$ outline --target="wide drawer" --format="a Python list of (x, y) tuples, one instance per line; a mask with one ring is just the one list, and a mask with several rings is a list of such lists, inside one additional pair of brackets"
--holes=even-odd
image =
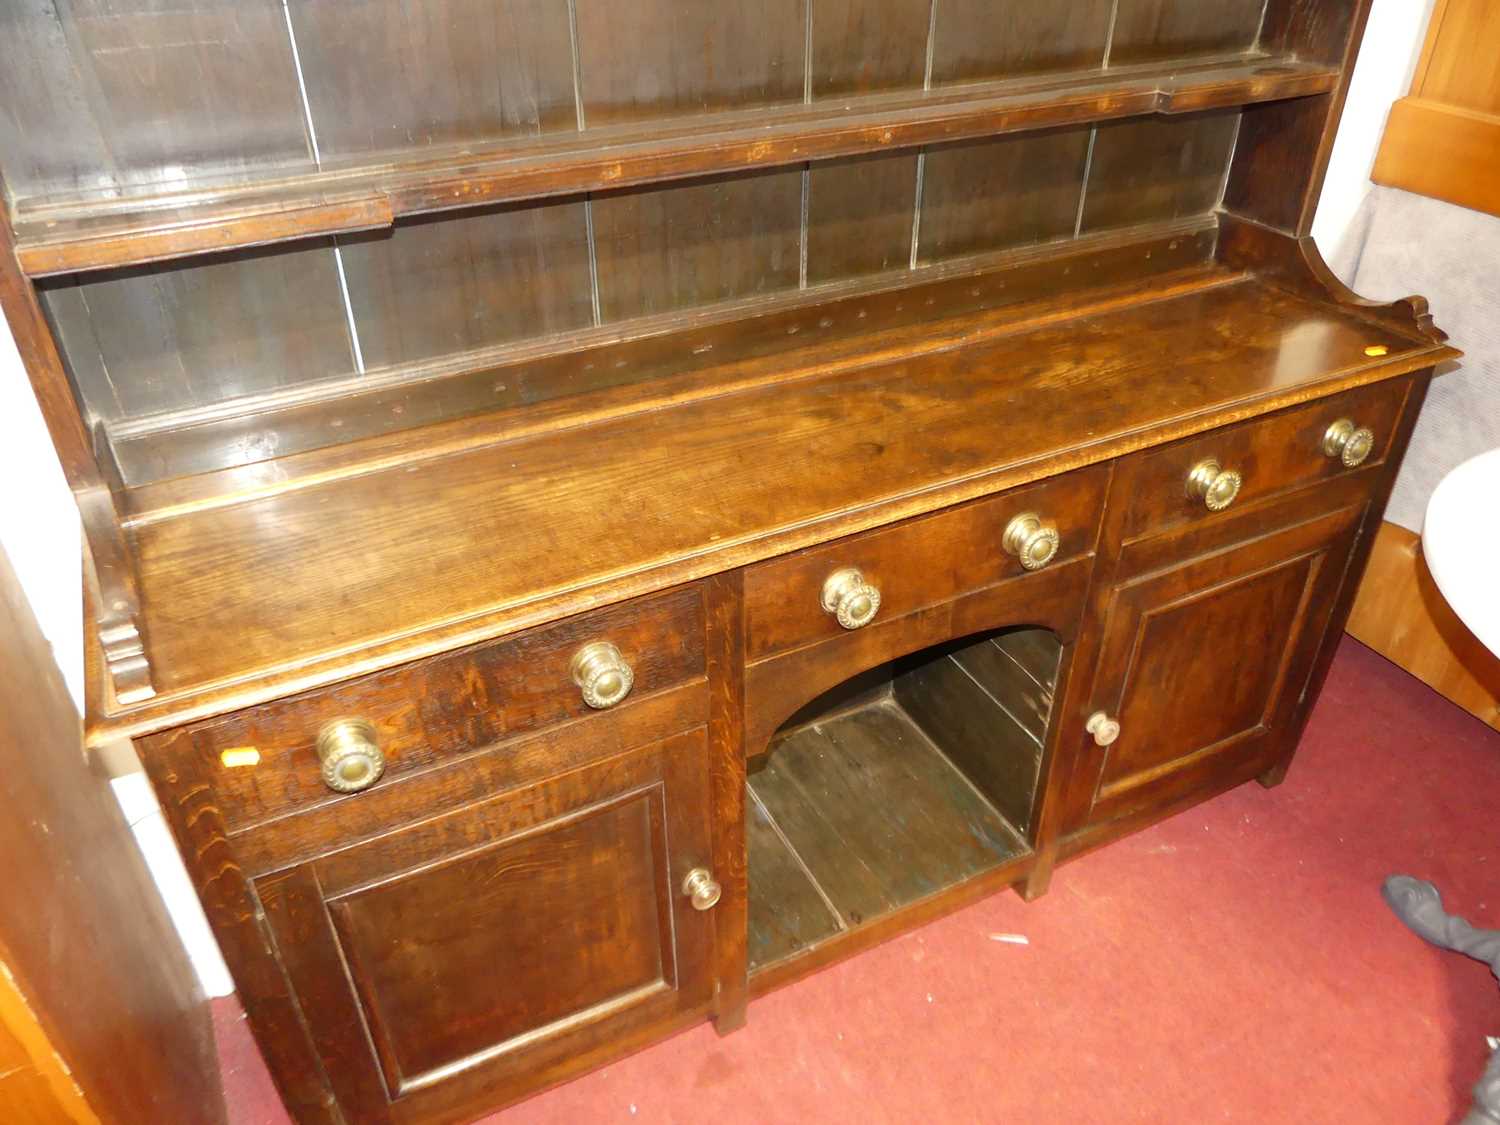
[[(299, 810), (335, 801), (364, 799), (408, 775), (492, 744), (570, 722), (584, 733), (611, 711), (633, 709), (657, 693), (705, 676), (705, 617), (701, 587), (686, 586), (343, 684), (256, 707), (163, 737), (188, 737), (210, 774), (227, 829), (234, 831)], [(331, 724), (351, 720), (367, 723), (384, 759), (384, 771), (365, 793), (338, 794), (326, 784), (318, 749), (319, 733)], [(581, 648), (597, 641), (613, 645), (633, 675), (633, 686), (616, 708), (590, 708), (574, 675), (573, 660)]]
[[(1121, 538), (1126, 542), (1196, 521), (1219, 518), (1261, 499), (1382, 463), (1390, 446), (1410, 384), (1406, 379), (1359, 388), (1131, 457), (1122, 462), (1113, 487), (1123, 513)], [(1238, 491), (1220, 508), (1228, 492), (1216, 495), (1213, 509), (1203, 495), (1190, 492), (1189, 479), (1196, 467), (1216, 463), (1218, 472), (1205, 468), (1203, 480), (1210, 485), (1219, 473), (1238, 476)], [(1330, 427), (1345, 422), (1344, 433), (1367, 431), (1368, 450), (1360, 458), (1357, 446), (1344, 458), (1338, 445), (1328, 441)]]
[(1108, 469), (1097, 465), (1033, 485), (752, 566), (745, 573), (746, 652), (750, 662), (843, 633), (846, 628), (824, 604), (824, 584), (837, 572), (857, 569), (864, 583), (880, 592), (876, 620), (895, 618), (1026, 573), (1021, 561), (1004, 547), (1007, 529), (1017, 517), (1035, 513), (1043, 528), (1056, 528), (1057, 550), (1047, 569), (1090, 552), (1094, 548)]

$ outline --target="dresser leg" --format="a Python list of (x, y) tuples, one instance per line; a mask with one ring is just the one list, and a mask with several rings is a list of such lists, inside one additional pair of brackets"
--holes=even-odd
[(1055, 864), (1055, 856), (1051, 854), (1039, 855), (1031, 871), (1018, 887), (1019, 892), (1024, 901), (1032, 902), (1044, 895), (1049, 888)]
[(1285, 779), (1291, 764), (1290, 758), (1285, 758), (1258, 776), (1256, 780), (1264, 788), (1271, 789), (1280, 785)]
[(712, 1021), (714, 1029), (719, 1036), (726, 1036), (744, 1027), (747, 1022), (747, 1003), (742, 1000), (732, 1007), (721, 1009), (714, 1017)]

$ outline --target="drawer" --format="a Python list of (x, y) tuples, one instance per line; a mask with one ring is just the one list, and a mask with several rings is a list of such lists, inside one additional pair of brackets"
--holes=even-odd
[(1098, 465), (1033, 485), (752, 566), (745, 573), (746, 653), (750, 662), (844, 633), (845, 628), (824, 604), (824, 586), (837, 571), (858, 570), (862, 582), (879, 592), (878, 620), (892, 619), (1026, 573), (1019, 559), (1003, 546), (1009, 524), (1020, 515), (1035, 513), (1045, 528), (1056, 528), (1058, 547), (1050, 567), (1093, 551), (1108, 469)]
[[(1360, 388), (1133, 456), (1122, 463), (1113, 488), (1124, 511), (1121, 538), (1126, 542), (1196, 521), (1220, 517), (1225, 510), (1241, 508), (1259, 499), (1384, 462), (1408, 392), (1409, 380), (1398, 380)], [(1238, 474), (1240, 485), (1227, 509), (1210, 510), (1204, 497), (1189, 494), (1188, 481), (1196, 466), (1209, 461), (1217, 461), (1221, 472)], [(1370, 433), (1370, 451), (1357, 466), (1346, 465), (1337, 451), (1325, 452), (1325, 438), (1331, 426), (1345, 419)]]
[[(687, 586), (342, 684), (253, 708), (161, 738), (189, 738), (214, 786), (226, 827), (233, 832), (294, 811), (334, 802), (368, 800), (397, 779), (496, 743), (573, 721), (581, 735), (623, 711), (649, 710), (651, 696), (705, 676), (705, 611), (700, 586)], [(384, 760), (384, 772), (366, 793), (340, 794), (324, 782), (318, 747), (320, 730), (341, 719), (367, 722)], [(571, 669), (576, 652), (595, 641), (611, 643), (634, 675), (630, 692), (616, 708), (594, 709), (587, 704)], [(558, 752), (560, 770), (572, 759)]]

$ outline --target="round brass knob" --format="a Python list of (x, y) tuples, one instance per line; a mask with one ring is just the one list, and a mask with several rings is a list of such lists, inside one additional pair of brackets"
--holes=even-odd
[(1369, 457), (1375, 446), (1375, 435), (1370, 429), (1357, 426), (1353, 420), (1345, 418), (1332, 423), (1325, 433), (1322, 446), (1325, 456), (1339, 460), (1347, 468), (1357, 468)]
[(321, 765), (321, 777), (328, 788), (341, 793), (352, 793), (367, 789), (379, 779), (385, 767), (385, 758), (378, 745), (376, 730), (372, 724), (363, 720), (343, 720), (326, 724), (318, 734), (316, 749)]
[(1035, 513), (1024, 513), (1013, 518), (1008, 524), (1003, 534), (1002, 545), (1007, 552), (1018, 558), (1023, 568), (1029, 571), (1039, 570), (1053, 560), (1059, 551), (1060, 536), (1056, 527), (1042, 522), (1041, 518)]
[(634, 681), (633, 671), (616, 646), (607, 642), (594, 642), (584, 646), (574, 656), (571, 663), (572, 678), (581, 689), (582, 699), (588, 707), (595, 709), (607, 709), (615, 706), (627, 697), (632, 689)]
[(1243, 482), (1240, 472), (1224, 469), (1216, 459), (1210, 458), (1200, 462), (1192, 468), (1187, 479), (1187, 493), (1190, 498), (1202, 499), (1207, 509), (1213, 512), (1221, 511), (1229, 507), (1238, 496)]
[(840, 626), (848, 630), (857, 629), (869, 624), (875, 617), (881, 605), (880, 590), (866, 582), (861, 571), (856, 568), (843, 568), (830, 575), (825, 582), (821, 594), (821, 605), (825, 611), (835, 616)]
[(1086, 731), (1092, 735), (1095, 742), (1100, 748), (1106, 748), (1110, 746), (1120, 737), (1121, 727), (1118, 721), (1109, 717), (1104, 711), (1097, 711), (1088, 718), (1086, 725)]
[(686, 877), (682, 886), (682, 893), (690, 898), (692, 907), (698, 911), (706, 911), (714, 907), (720, 899), (722, 891), (720, 884), (714, 880), (709, 870), (702, 868), (694, 868)]

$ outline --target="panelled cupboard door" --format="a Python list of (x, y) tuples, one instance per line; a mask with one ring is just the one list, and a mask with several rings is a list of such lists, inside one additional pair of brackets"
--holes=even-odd
[(367, 1123), (464, 1119), (564, 1076), (602, 1044), (640, 1040), (707, 1007), (712, 990), (713, 913), (696, 911), (682, 888), (688, 874), (711, 860), (702, 728), (524, 789), (503, 794), (258, 880), (255, 888), (345, 1120)]
[(1097, 823), (1178, 804), (1195, 792), (1211, 793), (1264, 771), (1279, 758), (1282, 733), (1289, 729), (1343, 580), (1366, 506), (1357, 504), (1123, 581), (1109, 595), (1098, 675), (1090, 703), (1120, 723), (1118, 740), (1105, 749), (1088, 740), (1083, 767), (1096, 773), (1087, 823)]

